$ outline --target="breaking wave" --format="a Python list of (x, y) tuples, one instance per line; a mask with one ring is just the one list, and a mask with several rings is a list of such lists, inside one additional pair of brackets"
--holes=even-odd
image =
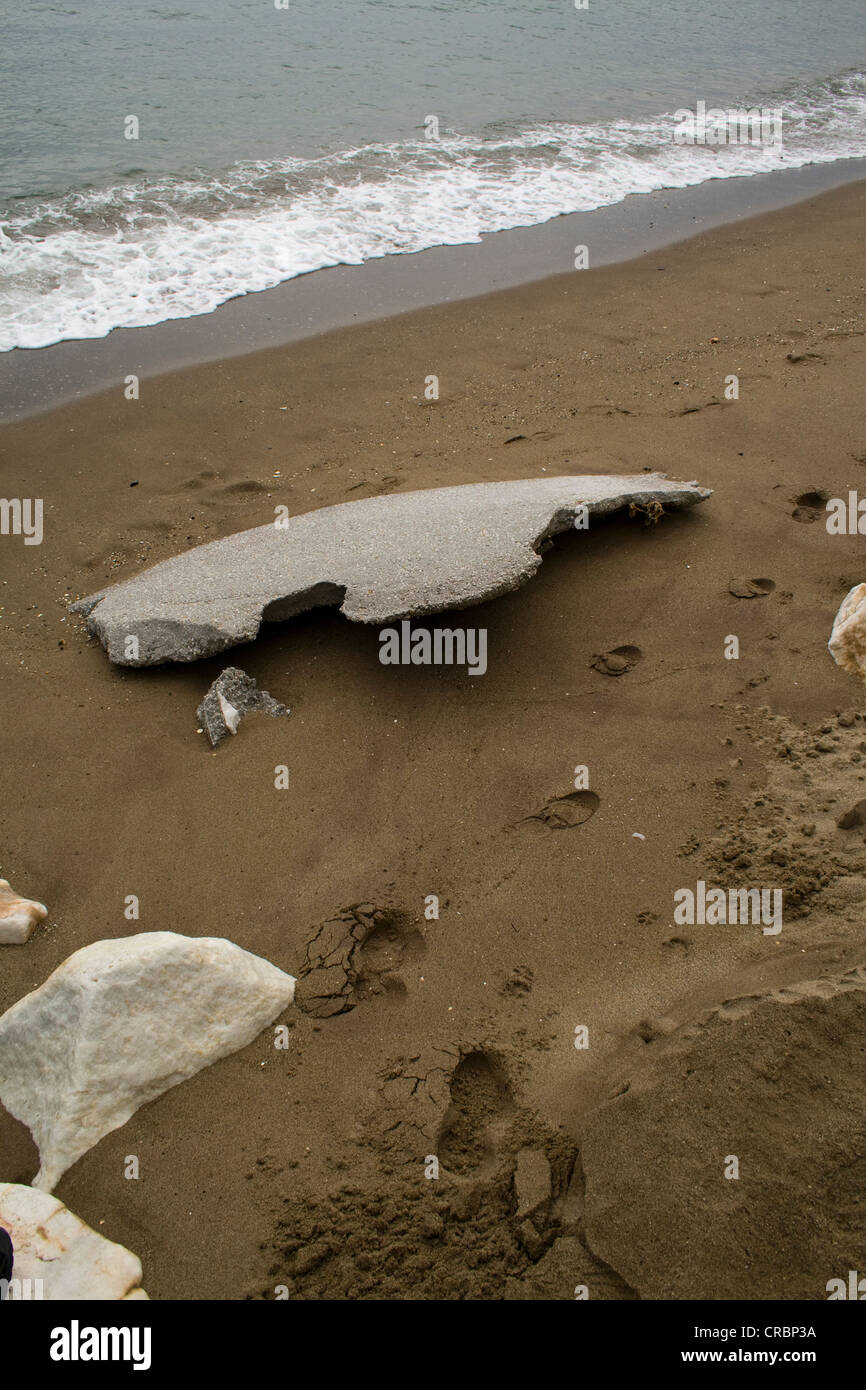
[(116, 327), (140, 326), (205, 313), (236, 295), (262, 290), (320, 268), (445, 245), (474, 242), (487, 232), (542, 223), (558, 215), (614, 204), (631, 194), (866, 155), (866, 74), (855, 72), (744, 105), (781, 106), (784, 138), (780, 145), (676, 145), (673, 112), (648, 120), (584, 124), (543, 123), (515, 132), (487, 131), (483, 137), (444, 133), (441, 139), (370, 145), (314, 159), (294, 158), (239, 164), (224, 173), (135, 179), (50, 200), (19, 200), (0, 222), (0, 350), (42, 347), (65, 339), (103, 337)]

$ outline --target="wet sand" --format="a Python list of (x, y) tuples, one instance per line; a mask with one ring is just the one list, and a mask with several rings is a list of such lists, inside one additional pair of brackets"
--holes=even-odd
[(530, 283), (572, 269), (576, 246), (585, 245), (592, 268), (624, 261), (730, 222), (780, 208), (866, 177), (866, 159), (853, 158), (747, 177), (710, 180), (697, 186), (630, 195), (612, 206), (562, 216), (541, 224), (484, 235), (478, 243), (443, 247), (326, 269), (292, 279), (270, 290), (236, 297), (212, 312), (141, 328), (115, 330), (104, 338), (62, 342), (49, 348), (0, 353), (0, 421), (37, 414), (101, 390), (121, 386), (130, 372), (142, 378), (303, 340), (335, 329)]

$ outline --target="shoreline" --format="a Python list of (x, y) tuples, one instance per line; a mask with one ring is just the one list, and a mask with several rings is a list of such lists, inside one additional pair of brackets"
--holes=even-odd
[(528, 285), (571, 270), (576, 245), (588, 246), (590, 269), (626, 262), (722, 226), (787, 207), (866, 178), (866, 159), (848, 159), (744, 178), (711, 180), (693, 187), (630, 195), (616, 205), (566, 215), (535, 226), (486, 234), (480, 241), (314, 271), (264, 291), (232, 299), (209, 313), (144, 327), (116, 329), (105, 338), (72, 340), (37, 349), (16, 349), (0, 355), (0, 423), (24, 419), (116, 387), (122, 392), (124, 379), (131, 374), (142, 380), (210, 362), (220, 362), (295, 343), (340, 329)]

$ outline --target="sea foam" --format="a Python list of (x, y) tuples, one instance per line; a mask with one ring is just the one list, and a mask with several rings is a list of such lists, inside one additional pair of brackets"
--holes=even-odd
[(294, 158), (239, 164), (222, 174), (136, 179), (51, 200), (16, 202), (14, 213), (0, 222), (0, 350), (40, 347), (66, 339), (103, 337), (116, 327), (146, 325), (207, 312), (235, 296), (264, 289), (313, 270), (444, 245), (477, 242), (484, 233), (541, 223), (559, 215), (614, 204), (631, 194), (866, 155), (866, 75), (856, 72), (791, 92), (782, 101), (782, 144), (710, 146), (674, 144), (675, 115), (667, 112), (656, 119), (580, 125), (541, 124), (493, 139), (445, 133), (441, 139), (370, 145), (315, 159)]

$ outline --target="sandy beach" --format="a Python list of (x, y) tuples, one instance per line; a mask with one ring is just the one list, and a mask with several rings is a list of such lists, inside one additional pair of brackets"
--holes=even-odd
[[(594, 1298), (826, 1299), (827, 1280), (863, 1266), (865, 1135), (864, 830), (836, 824), (865, 794), (863, 684), (833, 664), (826, 645), (839, 603), (864, 575), (861, 536), (828, 534), (824, 502), (866, 487), (863, 260), (866, 183), (858, 182), (619, 264), (565, 274), (142, 380), (139, 400), (125, 399), (122, 363), (113, 389), (0, 427), (0, 495), (44, 499), (44, 542), (0, 537), (4, 798), (0, 873), (50, 913), (24, 949), (3, 949), (0, 1013), (89, 942), (154, 930), (227, 938), (302, 980), (323, 929), (351, 942), (352, 1008), (325, 1018), (298, 1005), (286, 1011), (290, 1048), (276, 1051), (272, 1031), (140, 1109), (64, 1174), (56, 1194), (89, 1225), (138, 1254), (152, 1299), (353, 1299), (573, 1299), (580, 1285)], [(68, 604), (188, 548), (270, 520), (281, 503), (294, 515), (352, 500), (464, 483), (648, 471), (700, 482), (713, 497), (655, 523), (625, 514), (557, 538), (530, 584), (460, 616), (488, 633), (488, 670), (381, 665), (377, 631), (324, 608), (267, 628), (256, 642), (203, 662), (139, 670), (114, 668)], [(226, 665), (239, 665), (292, 711), (287, 720), (252, 716), (216, 751), (196, 731), (196, 706)], [(674, 893), (698, 883), (783, 890), (784, 926), (677, 924)], [(0, 1107), (0, 1182), (31, 1183), (39, 1160), (28, 1130)], [(581, 765), (597, 801), (572, 825), (555, 814)], [(614, 676), (596, 658), (626, 648), (629, 668)], [(128, 894), (140, 899), (139, 921), (123, 916)], [(142, 1176), (126, 1181), (123, 1163), (134, 1153)], [(276, 766), (289, 768), (289, 789), (274, 789)]]

